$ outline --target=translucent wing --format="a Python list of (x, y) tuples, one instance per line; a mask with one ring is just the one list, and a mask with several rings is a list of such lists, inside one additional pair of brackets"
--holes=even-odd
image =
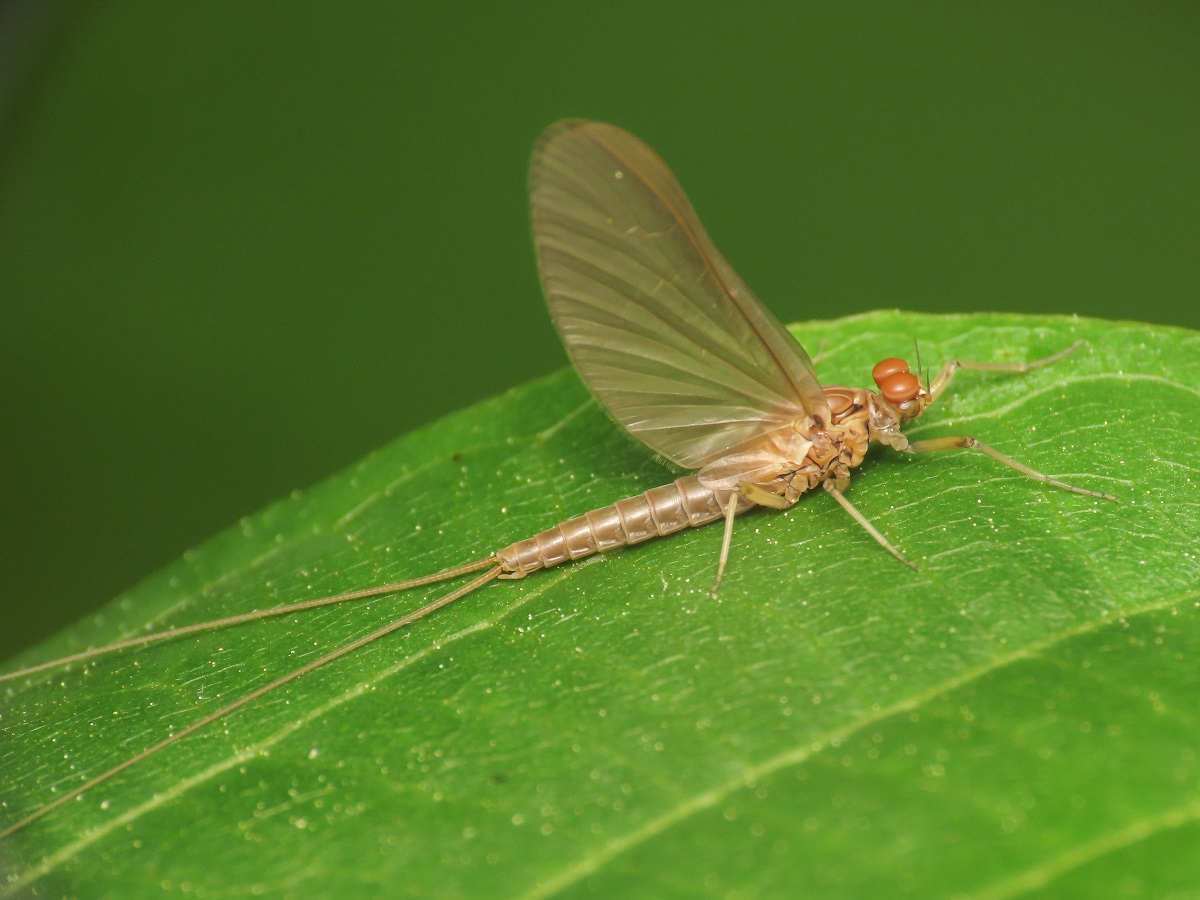
[(805, 427), (809, 417), (828, 422), (827, 402), (804, 349), (754, 296), (710, 241), (678, 182), (661, 159), (638, 138), (609, 124), (564, 120), (546, 129), (534, 148), (530, 177), (533, 230), (542, 283), (554, 322), (578, 371), (601, 403), (639, 441), (684, 468), (697, 469), (722, 458), (744, 454), (758, 457), (764, 435), (779, 428)]

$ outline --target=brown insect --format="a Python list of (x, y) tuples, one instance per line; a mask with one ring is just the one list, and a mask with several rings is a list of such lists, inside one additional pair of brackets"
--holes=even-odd
[(424, 577), (145, 635), (2, 675), (6, 681), (110, 652), (274, 616), (430, 584), (479, 572), (472, 580), (423, 607), (245, 695), (70, 790), (0, 830), (4, 838), (115, 775), (275, 689), (419, 619), (498, 578), (515, 579), (572, 560), (723, 519), (725, 526), (713, 591), (724, 575), (736, 517), (758, 505), (785, 510), (811, 489), (821, 486), (885, 549), (906, 565), (913, 566), (845, 497), (851, 470), (861, 463), (872, 440), (911, 454), (973, 448), (1029, 477), (1079, 494), (1113, 501), (1111, 495), (1070, 485), (1027, 467), (968, 435), (909, 442), (901, 429), (940, 397), (959, 369), (1020, 373), (1056, 362), (1079, 347), (1080, 341), (1048, 357), (1025, 363), (947, 362), (932, 382), (923, 383), (903, 359), (877, 362), (872, 373), (878, 391), (819, 384), (806, 351), (750, 291), (710, 241), (678, 182), (660, 158), (638, 138), (609, 124), (565, 120), (544, 131), (533, 151), (530, 180), (533, 232), (543, 287), (553, 320), (579, 373), (597, 399), (626, 430), (653, 451), (694, 474), (564, 522), (473, 562)]

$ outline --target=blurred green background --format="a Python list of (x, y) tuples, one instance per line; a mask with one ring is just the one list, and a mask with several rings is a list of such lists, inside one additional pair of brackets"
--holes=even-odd
[[(802, 4), (586, 3), (14, 2), (0, 4), (0, 577), (0, 657), (60, 628), (243, 515), (341, 468), (394, 436), (566, 363), (541, 302), (526, 221), (525, 168), (530, 145), (544, 125), (568, 115), (611, 120), (646, 138), (673, 166), (723, 253), (784, 321), (892, 307), (932, 311), (998, 310), (1075, 313), (1200, 327), (1200, 8), (1193, 4), (874, 4), (817, 8)], [(906, 352), (912, 335), (897, 334), (897, 353)]]

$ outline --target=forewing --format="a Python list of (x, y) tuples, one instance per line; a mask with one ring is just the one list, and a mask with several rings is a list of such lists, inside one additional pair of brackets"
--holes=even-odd
[(578, 371), (600, 402), (635, 438), (682, 467), (692, 469), (753, 447), (768, 432), (813, 417), (828, 422), (828, 407), (805, 350), (746, 287), (709, 239), (678, 182), (661, 159), (638, 138), (612, 125), (566, 120), (547, 128), (536, 144), (531, 162), (530, 187), (534, 238), (543, 286), (554, 322)]

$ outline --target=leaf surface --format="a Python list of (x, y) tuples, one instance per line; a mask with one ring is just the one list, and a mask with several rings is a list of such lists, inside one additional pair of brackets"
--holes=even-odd
[[(887, 312), (795, 326), (825, 383), (865, 384), (876, 359), (905, 354), (915, 331), (924, 361), (1036, 359), (1083, 337), (1089, 345), (1053, 367), (1019, 376), (964, 372), (909, 436), (970, 433), (1037, 469), (1120, 497), (1118, 505), (1051, 489), (967, 451), (910, 458), (877, 448), (857, 473), (848, 496), (921, 570), (902, 568), (824, 494), (810, 495), (786, 513), (759, 511), (739, 520), (728, 575), (718, 599), (709, 597), (721, 528), (703, 528), (512, 582), (497, 582), (409, 628), (290, 684), (68, 803), (0, 844), (1, 888), (14, 895), (159, 896), (325, 895), (450, 896), (1052, 896), (1194, 896), (1200, 889), (1200, 607), (1200, 456), (1193, 437), (1200, 412), (1200, 334), (1133, 323), (991, 315), (937, 317)], [(395, 442), (344, 473), (246, 519), (20, 661), (25, 664), (133, 634), (423, 574), (475, 558), (564, 519), (675, 477), (607, 420), (570, 370), (475, 406)], [(121, 653), (5, 685), (0, 700), (1, 827), (245, 692), (439, 595), (439, 586)]]

